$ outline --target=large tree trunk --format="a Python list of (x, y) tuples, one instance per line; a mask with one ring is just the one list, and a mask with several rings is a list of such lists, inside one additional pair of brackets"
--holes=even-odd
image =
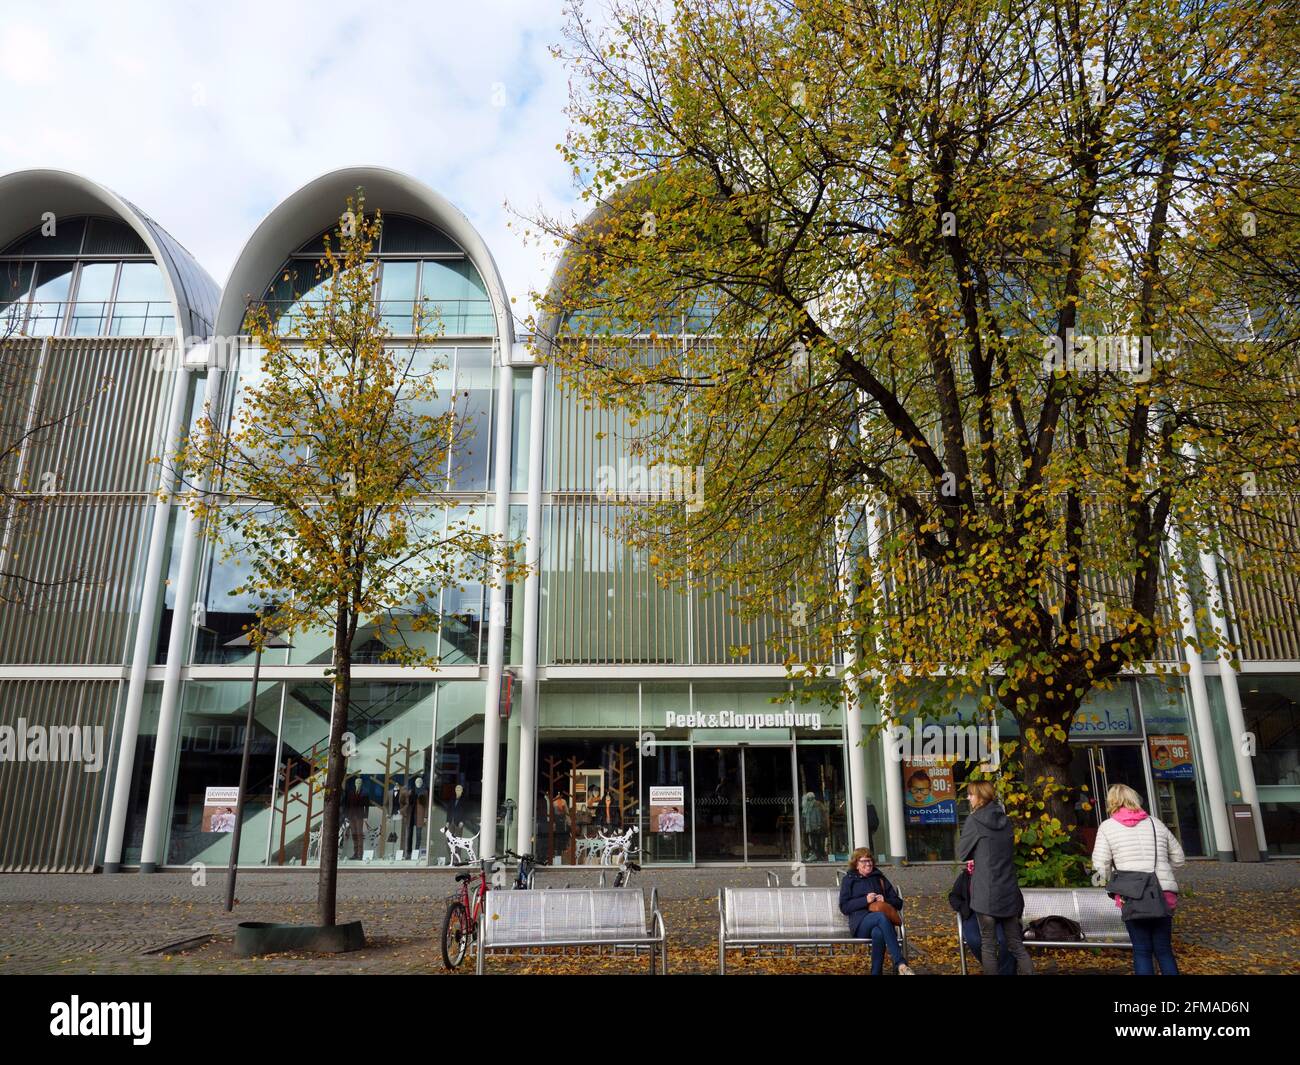
[(347, 768), (342, 741), (347, 729), (350, 700), (350, 642), (348, 638), (348, 621), (346, 609), (340, 605), (336, 618), (333, 654), (334, 683), (329, 736), (329, 758), (325, 789), (318, 887), (318, 924), (332, 927), (336, 922), (337, 882), (341, 796)]
[[(1048, 685), (1037, 685), (1033, 691), (1038, 697), (1036, 706), (1031, 710), (1016, 705), (1014, 693), (1007, 698), (1008, 705), (1017, 719), (1021, 732), (1018, 756), (1024, 771), (1025, 789), (1031, 796), (1044, 802), (1044, 812), (1058, 820), (1066, 831), (1073, 835), (1077, 829), (1073, 785), (1070, 773), (1073, 751), (1069, 742), (1070, 729), (1080, 703), (1077, 693), (1058, 692)], [(1032, 730), (1037, 740), (1033, 747), (1026, 739), (1028, 730)]]

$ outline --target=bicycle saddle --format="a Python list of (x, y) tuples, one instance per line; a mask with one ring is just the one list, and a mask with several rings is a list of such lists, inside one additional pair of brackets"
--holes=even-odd
[(467, 882), (472, 879), (471, 874), (467, 873), (457, 874), (455, 878), (456, 882)]

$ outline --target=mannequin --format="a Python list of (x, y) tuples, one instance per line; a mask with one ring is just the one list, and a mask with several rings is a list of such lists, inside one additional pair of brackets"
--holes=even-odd
[(464, 805), (462, 801), (464, 790), (463, 786), (458, 783), (454, 789), (454, 797), (447, 810), (447, 819), (449, 828), (454, 834), (463, 835), (464, 819)]
[(343, 812), (348, 821), (348, 828), (352, 843), (352, 860), (359, 860), (363, 859), (363, 850), (370, 800), (363, 788), (363, 782), (360, 776), (355, 776), (350, 787), (346, 789), (343, 798)]
[(427, 820), (427, 796), (424, 779), (422, 775), (416, 777), (402, 789), (399, 798), (403, 822), (404, 849), (409, 857), (416, 851), (422, 848), (424, 828)]

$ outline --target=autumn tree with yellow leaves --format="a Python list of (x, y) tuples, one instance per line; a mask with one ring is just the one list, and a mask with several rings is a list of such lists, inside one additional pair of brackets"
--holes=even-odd
[(629, 534), (652, 549), (663, 577), (738, 583), (742, 611), (780, 614), (783, 643), (795, 674), (822, 673), (838, 659), (846, 696), (869, 700), (895, 722), (920, 708), (914, 677), (937, 678), (944, 700), (973, 695), (989, 712), (1014, 714), (1021, 737), (1003, 785), (1048, 860), (1075, 827), (1068, 732), (1084, 697), (1149, 659), (1181, 660), (1181, 623), (1169, 583), (1193, 574), (1169, 533), (1229, 559), (1244, 582), (1296, 564), (1300, 410), (1297, 400), (1298, 70), (1295, 8), (1262, 0), (893, 0), (617, 0), (594, 20), (578, 5), (556, 54), (571, 69), (570, 134), (562, 149), (592, 211), (585, 220), (533, 217), (529, 228), (565, 250), (558, 284), (540, 303), (546, 356), (587, 400), (620, 408), (642, 430), (633, 446), (663, 461), (705, 468), (704, 505), (636, 507)]
[(505, 546), (466, 519), (443, 518), (452, 505), (447, 472), (465, 428), (451, 396), (437, 394), (438, 353), (426, 343), (441, 330), (433, 308), (415, 308), (415, 337), (392, 344), (377, 298), (377, 260), (372, 256), (383, 222), (378, 213), (368, 216), (360, 189), (327, 239), (312, 295), (289, 308), (261, 303), (251, 304), (244, 325), (250, 349), (243, 354), (232, 415), (210, 403), (175, 459), (189, 486), (189, 504), (204, 520), (207, 533), (227, 555), (238, 552), (249, 573), (235, 594), (270, 605), (251, 636), (259, 643), (270, 633), (321, 630), (333, 633), (330, 672), (333, 684), (320, 856), (318, 923), (334, 925), (341, 795), (345, 778), (353, 648), (360, 625), (392, 638), (383, 657), (409, 665), (437, 665), (434, 655), (402, 637), (403, 633), (436, 629), (440, 589), (513, 578), (515, 566)]

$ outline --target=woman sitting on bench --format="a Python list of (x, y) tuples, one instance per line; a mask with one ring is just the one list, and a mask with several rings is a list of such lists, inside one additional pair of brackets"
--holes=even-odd
[(884, 909), (873, 911), (868, 907), (878, 902), (900, 912), (903, 906), (901, 895), (876, 867), (873, 851), (859, 847), (850, 857), (849, 870), (841, 885), (839, 903), (840, 911), (849, 917), (852, 933), (856, 938), (871, 939), (871, 975), (881, 975), (883, 967), (883, 948), (888, 950), (898, 975), (915, 975), (910, 967), (905, 963), (894, 926)]

